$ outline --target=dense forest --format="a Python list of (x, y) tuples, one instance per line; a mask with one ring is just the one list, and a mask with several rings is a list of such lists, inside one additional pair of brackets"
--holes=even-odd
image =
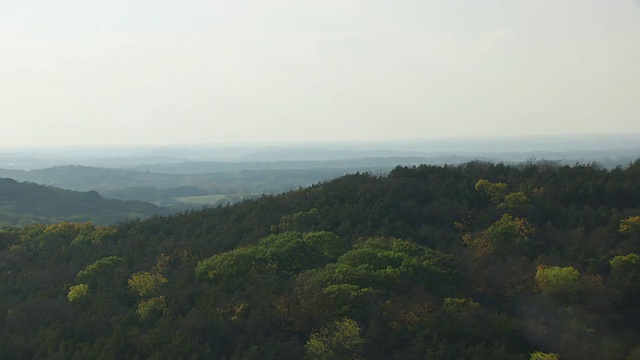
[(127, 221), (112, 227), (70, 222), (3, 228), (0, 232), (0, 359), (105, 359), (122, 358), (261, 359), (640, 359), (640, 159), (629, 165), (608, 170), (596, 164), (565, 166), (533, 161), (517, 165), (474, 162), (453, 166), (396, 167), (387, 176), (357, 173), (276, 196), (267, 196), (233, 205)]
[(128, 219), (147, 218), (153, 215), (168, 214), (168, 209), (143, 201), (124, 201), (104, 198), (96, 191), (79, 192), (31, 183), (21, 182), (6, 178), (0, 178), (0, 226), (13, 225), (22, 225), (38, 223), (54, 223), (64, 221), (84, 222), (88, 221), (98, 224), (114, 224)]

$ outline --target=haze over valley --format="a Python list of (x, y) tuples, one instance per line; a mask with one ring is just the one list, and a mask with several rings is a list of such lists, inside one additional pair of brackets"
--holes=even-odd
[(417, 141), (366, 143), (317, 143), (307, 144), (199, 146), (150, 147), (146, 146), (101, 148), (97, 147), (63, 147), (40, 149), (13, 149), (0, 152), (0, 177), (8, 178), (77, 191), (96, 191), (106, 198), (147, 201), (170, 207), (175, 211), (206, 206), (232, 203), (260, 196), (280, 193), (326, 181), (350, 173), (363, 172), (384, 175), (397, 166), (413, 166), (423, 164), (454, 165), (471, 161), (514, 163), (529, 161), (550, 161), (557, 164), (596, 163), (608, 168), (625, 167), (635, 160), (640, 152), (640, 135), (624, 135), (473, 138), (467, 139), (434, 139)]

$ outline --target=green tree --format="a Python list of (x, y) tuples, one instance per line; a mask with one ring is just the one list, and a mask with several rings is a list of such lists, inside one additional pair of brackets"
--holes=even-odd
[(77, 274), (76, 279), (80, 281), (86, 281), (90, 279), (100, 279), (104, 280), (105, 277), (112, 277), (112, 270), (122, 267), (124, 263), (121, 257), (115, 256), (109, 256), (98, 260), (91, 264), (87, 266)]
[(337, 321), (319, 331), (312, 333), (306, 344), (306, 358), (310, 360), (333, 360), (362, 359), (362, 349), (365, 342), (360, 335), (361, 329), (355, 320), (347, 319)]
[(511, 210), (515, 210), (520, 208), (524, 205), (528, 203), (529, 201), (528, 197), (522, 192), (514, 192), (506, 195), (503, 201), (497, 206), (500, 208), (505, 208)]
[(620, 234), (640, 234), (640, 216), (632, 216), (627, 218), (620, 221), (619, 230)]
[(161, 296), (159, 297), (153, 297), (145, 300), (141, 300), (138, 304), (136, 308), (136, 314), (143, 320), (149, 320), (156, 317), (166, 313), (167, 309), (166, 301), (165, 300), (165, 296)]
[(566, 296), (574, 295), (578, 291), (580, 283), (580, 275), (579, 271), (572, 267), (557, 267), (559, 266), (547, 267), (539, 266), (535, 275), (535, 282), (539, 289), (544, 293), (549, 295)]
[(88, 285), (84, 284), (77, 284), (79, 285), (71, 286), (67, 295), (69, 302), (76, 302), (81, 300), (85, 298), (90, 294), (90, 290)]
[(488, 195), (493, 203), (497, 205), (501, 203), (506, 195), (508, 194), (508, 184), (500, 182), (496, 183), (493, 183), (485, 179), (481, 179), (476, 182), (475, 188), (477, 191), (481, 191)]
[(640, 297), (640, 255), (633, 253), (614, 257), (610, 262), (611, 272), (609, 282), (620, 296), (622, 300), (627, 302), (630, 304), (635, 303)]
[(215, 255), (211, 257), (198, 262), (195, 271), (197, 276), (209, 279), (215, 282), (224, 282), (234, 284), (239, 284), (251, 274), (258, 260), (253, 247), (241, 248)]
[(463, 235), (463, 242), (475, 251), (476, 256), (483, 256), (490, 253), (496, 253), (505, 256), (509, 256), (518, 251), (522, 251), (526, 249), (530, 236), (535, 233), (535, 228), (530, 224), (526, 218), (522, 218), (514, 217), (509, 214), (503, 214), (501, 218), (493, 223), (486, 229), (480, 233)]
[(168, 281), (165, 277), (160, 274), (154, 273), (147, 271), (141, 271), (131, 275), (128, 281), (129, 287), (139, 295), (139, 296), (144, 297), (152, 293), (158, 289), (162, 285), (166, 284)]

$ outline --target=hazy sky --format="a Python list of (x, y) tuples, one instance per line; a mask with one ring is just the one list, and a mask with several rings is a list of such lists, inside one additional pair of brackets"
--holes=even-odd
[(640, 2), (636, 0), (465, 0), (455, 1), (401, 0), (255, 0), (251, 1), (147, 0), (26, 0), (0, 2), (0, 146), (207, 143), (370, 140), (430, 138), (436, 137), (608, 132), (640, 132)]

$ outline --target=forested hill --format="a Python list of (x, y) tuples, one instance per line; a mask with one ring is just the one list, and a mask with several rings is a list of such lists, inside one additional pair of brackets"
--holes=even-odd
[(73, 221), (80, 222), (89, 221), (99, 224), (114, 224), (128, 219), (145, 218), (154, 215), (169, 213), (167, 209), (143, 201), (125, 201), (104, 199), (95, 191), (83, 192), (78, 192), (40, 185), (32, 183), (23, 183), (7, 178), (0, 178), (0, 225), (20, 225), (36, 223), (53, 223), (63, 221)]
[(474, 162), (457, 166), (396, 167), (388, 176), (356, 174), (281, 195), (268, 196), (234, 205), (128, 222), (112, 227), (65, 223), (2, 229), (0, 236), (0, 358), (78, 358), (359, 359), (599, 359), (640, 359), (640, 160), (625, 168), (605, 170), (596, 165), (554, 166), (540, 162), (511, 166)]

